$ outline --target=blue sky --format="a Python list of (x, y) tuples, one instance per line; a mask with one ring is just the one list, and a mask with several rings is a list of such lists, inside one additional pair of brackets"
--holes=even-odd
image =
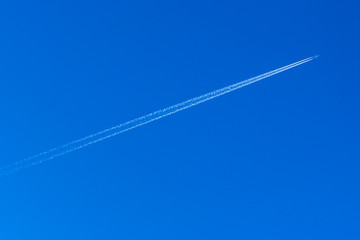
[(46, 163), (0, 179), (0, 239), (305, 239), (360, 239), (359, 174), (359, 102), (359, 4), (355, 1), (247, 1), (7, 1), (0, 2), (0, 105), (1, 111), (0, 164), (5, 165), (162, 108), (319, 53), (319, 59), (198, 106)]

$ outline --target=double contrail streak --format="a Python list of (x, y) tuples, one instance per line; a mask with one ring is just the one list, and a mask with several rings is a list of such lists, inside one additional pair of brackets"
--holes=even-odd
[(28, 158), (0, 168), (0, 177), (12, 174), (22, 169), (37, 165), (44, 162), (74, 151), (122, 133), (170, 115), (194, 106), (220, 96), (261, 80), (277, 74), (300, 65), (313, 60), (319, 56), (313, 56), (277, 69), (243, 81), (234, 84), (208, 93), (160, 110), (135, 119), (130, 121), (113, 127), (96, 133), (72, 142), (38, 154)]

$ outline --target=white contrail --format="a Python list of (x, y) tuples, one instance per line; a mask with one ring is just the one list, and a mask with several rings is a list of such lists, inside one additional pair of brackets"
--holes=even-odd
[(277, 69), (260, 75), (211, 92), (188, 100), (166, 108), (113, 127), (96, 133), (72, 142), (41, 153), (1, 168), (0, 169), (0, 177), (14, 173), (22, 169), (33, 166), (60, 156), (92, 144), (106, 139), (135, 128), (188, 108), (238, 89), (245, 86), (256, 82), (292, 68), (310, 61), (318, 57), (319, 56), (313, 56)]

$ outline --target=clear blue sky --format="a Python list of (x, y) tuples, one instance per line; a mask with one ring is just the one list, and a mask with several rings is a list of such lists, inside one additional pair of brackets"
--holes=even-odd
[(0, 179), (0, 239), (306, 239), (360, 239), (360, 176), (359, 129), (360, 116), (359, 75), (359, 18), (360, 4), (356, 1), (154, 1), (33, 1), (3, 0), (0, 4), (0, 132), (0, 164), (5, 165), (142, 115), (319, 53), (319, 59), (180, 113), (5, 178)]

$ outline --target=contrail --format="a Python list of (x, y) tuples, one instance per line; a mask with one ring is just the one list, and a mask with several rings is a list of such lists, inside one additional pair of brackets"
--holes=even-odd
[(205, 94), (157, 111), (116, 126), (107, 129), (66, 144), (41, 153), (6, 166), (0, 168), (0, 177), (12, 174), (22, 169), (37, 165), (41, 163), (74, 151), (95, 143), (106, 139), (135, 128), (178, 112), (215, 98), (233, 91), (248, 85), (282, 72), (300, 65), (313, 60), (319, 56), (317, 55), (296, 62), (269, 72), (260, 75), (231, 85)]

